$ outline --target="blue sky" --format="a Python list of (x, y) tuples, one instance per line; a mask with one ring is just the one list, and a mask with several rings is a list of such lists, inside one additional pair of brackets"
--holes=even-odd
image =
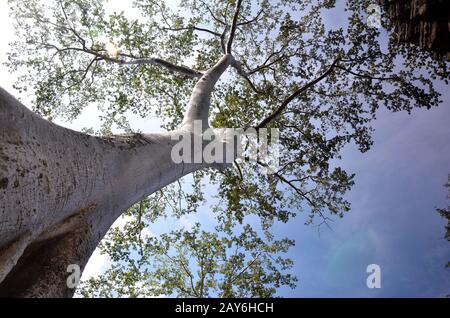
[[(450, 101), (449, 86), (437, 83), (443, 102), (438, 109), (424, 110), (415, 109), (411, 115), (381, 110), (374, 124), (374, 145), (368, 153), (361, 154), (355, 147), (349, 146), (345, 149), (340, 165), (349, 172), (356, 173), (356, 184), (347, 196), (352, 205), (351, 211), (341, 220), (332, 223), (332, 230), (323, 227), (319, 236), (317, 228), (304, 226), (301, 230), (302, 215), (297, 222), (279, 227), (278, 232), (293, 238), (298, 242), (292, 252), (299, 284), (296, 290), (282, 290), (281, 295), (297, 297), (444, 297), (450, 293), (450, 269), (444, 266), (450, 259), (450, 244), (443, 238), (445, 222), (436, 212), (436, 207), (448, 206), (447, 191), (444, 185), (450, 172)], [(366, 287), (367, 266), (374, 263), (381, 266), (381, 289), (370, 289)], [(344, 13), (338, 2), (338, 7), (324, 16), (327, 26), (332, 27), (344, 23)]]
[[(294, 250), (295, 270), (300, 281), (298, 288), (293, 291), (284, 290), (282, 295), (308, 297), (352, 296), (365, 297), (440, 297), (450, 294), (450, 270), (444, 267), (450, 256), (449, 243), (443, 239), (445, 222), (435, 211), (436, 206), (447, 207), (445, 183), (450, 172), (450, 119), (449, 98), (447, 94), (441, 107), (427, 111), (417, 109), (411, 114), (382, 112), (374, 126), (376, 130), (374, 136), (375, 144), (370, 152), (362, 154), (351, 147), (346, 149), (341, 164), (349, 171), (356, 172), (356, 184), (347, 197), (352, 204), (352, 210), (344, 219), (334, 221), (331, 231), (324, 227), (319, 237), (316, 228), (308, 227), (299, 228), (300, 221), (279, 228), (278, 232), (296, 238), (297, 244)], [(373, 263), (380, 265), (382, 277), (382, 288), (378, 290), (366, 288), (366, 266)]]
[[(352, 203), (352, 211), (341, 220), (332, 223), (332, 231), (323, 226), (319, 235), (316, 227), (303, 225), (307, 213), (305, 212), (286, 225), (277, 224), (274, 231), (281, 237), (286, 236), (296, 240), (296, 246), (291, 249), (290, 256), (295, 260), (294, 273), (300, 278), (296, 290), (280, 289), (280, 295), (298, 297), (407, 297), (440, 297), (450, 294), (450, 270), (444, 267), (450, 259), (450, 244), (443, 239), (445, 222), (435, 213), (435, 208), (447, 206), (447, 190), (443, 187), (450, 172), (450, 99), (448, 86), (441, 86), (444, 102), (440, 107), (428, 111), (415, 109), (412, 114), (381, 112), (375, 124), (374, 145), (369, 153), (362, 154), (352, 146), (346, 148), (340, 163), (347, 171), (356, 173), (356, 184), (346, 198)], [(12, 39), (11, 21), (7, 18), (6, 0), (0, 0), (0, 26), (4, 32), (0, 37), (0, 62), (4, 61), (8, 42)], [(381, 289), (367, 289), (366, 284), (366, 266), (373, 263), (381, 265)], [(95, 253), (84, 276), (95, 276), (108, 266), (108, 258)], [(96, 125), (92, 111), (88, 109), (75, 123), (63, 125), (76, 129)], [(11, 86), (13, 77), (0, 65), (0, 85), (13, 92)], [(153, 125), (151, 120), (134, 118), (132, 122), (133, 127), (143, 130)], [(191, 220), (185, 218), (181, 223), (190, 224)], [(206, 211), (201, 211), (197, 218), (205, 215)], [(121, 9), (119, 1), (113, 1)], [(150, 229), (158, 232), (158, 227)]]

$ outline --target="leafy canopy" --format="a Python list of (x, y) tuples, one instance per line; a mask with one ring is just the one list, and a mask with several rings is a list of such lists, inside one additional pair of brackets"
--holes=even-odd
[[(102, 113), (103, 129), (97, 134), (111, 134), (113, 127), (133, 131), (126, 119), (132, 113), (145, 117), (157, 116), (168, 130), (174, 129), (181, 121), (198, 73), (211, 67), (224, 53), (224, 47), (232, 25), (236, 5), (240, 6), (232, 52), (237, 61), (221, 80), (213, 94), (210, 122), (213, 127), (267, 127), (280, 129), (280, 169), (273, 175), (263, 175), (249, 163), (236, 161), (236, 168), (224, 172), (204, 171), (195, 173), (189, 186), (171, 185), (127, 211), (128, 221), (122, 229), (112, 229), (100, 248), (112, 257), (113, 265), (104, 275), (90, 281), (81, 292), (85, 295), (167, 295), (204, 297), (214, 295), (237, 296), (272, 296), (280, 286), (294, 286), (296, 280), (287, 273), (293, 262), (279, 257), (293, 242), (287, 239), (278, 240), (270, 233), (274, 222), (288, 222), (302, 209), (309, 211), (309, 222), (325, 223), (333, 216), (341, 217), (351, 208), (344, 195), (354, 183), (354, 176), (341, 169), (336, 162), (344, 145), (354, 143), (363, 153), (372, 147), (371, 124), (381, 106), (393, 111), (411, 112), (414, 107), (429, 108), (439, 105), (439, 94), (432, 84), (437, 80), (449, 81), (445, 62), (433, 60), (428, 53), (408, 44), (397, 44), (387, 18), (382, 14), (382, 29), (370, 26), (366, 9), (371, 1), (349, 0), (345, 3), (331, 0), (306, 1), (232, 0), (187, 0), (177, 3), (152, 0), (134, 0), (133, 5), (137, 18), (125, 13), (107, 13), (104, 0), (41, 1), (37, 0), (10, 0), (19, 38), (9, 55), (9, 67), (21, 75), (15, 88), (33, 93), (35, 111), (48, 118), (74, 119), (89, 105), (95, 104)], [(208, 209), (218, 225), (210, 232), (201, 230), (198, 225), (155, 237), (142, 237), (142, 230), (161, 217), (178, 217), (194, 213), (200, 209)], [(202, 183), (208, 183), (207, 195)], [(214, 198), (209, 192), (218, 191)]]

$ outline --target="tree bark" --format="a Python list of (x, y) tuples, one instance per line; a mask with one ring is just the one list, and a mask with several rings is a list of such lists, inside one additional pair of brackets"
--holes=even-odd
[(67, 287), (67, 267), (71, 264), (77, 264), (83, 269), (97, 245), (117, 218), (133, 204), (178, 179), (196, 170), (218, 166), (204, 163), (187, 163), (175, 164), (171, 157), (172, 148), (178, 139), (172, 137), (182, 134), (192, 134), (193, 120), (201, 120), (207, 123), (211, 93), (220, 77), (230, 64), (232, 57), (225, 55), (215, 66), (205, 73), (194, 88), (182, 127), (175, 131), (162, 134), (142, 134), (101, 138), (87, 135), (58, 126), (37, 116), (0, 87), (0, 297), (71, 297), (75, 291)]
[(380, 2), (393, 23), (394, 31), (397, 36), (397, 42), (403, 42), (412, 43), (418, 46), (422, 49), (430, 51), (437, 59), (450, 60), (450, 3), (446, 0), (381, 0)]

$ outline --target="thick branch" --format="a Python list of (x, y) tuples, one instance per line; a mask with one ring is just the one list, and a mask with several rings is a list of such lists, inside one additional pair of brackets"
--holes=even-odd
[(204, 125), (208, 125), (210, 103), (212, 92), (217, 82), (233, 60), (232, 56), (227, 54), (222, 57), (217, 64), (207, 71), (204, 74), (195, 86), (193, 90), (183, 122), (183, 125), (192, 124), (194, 120), (202, 120)]
[(95, 56), (97, 61), (102, 60), (122, 65), (150, 65), (159, 67), (164, 68), (168, 71), (181, 74), (190, 78), (199, 78), (204, 74), (201, 72), (187, 67), (174, 64), (159, 58), (142, 58), (131, 55), (119, 53), (119, 57), (128, 58), (128, 60), (117, 58), (108, 57), (105, 51), (101, 50), (101, 51), (92, 50), (85, 48), (70, 47), (64, 48), (59, 48), (53, 44), (49, 44), (43, 43), (42, 45), (46, 47), (55, 49), (57, 53), (61, 53), (69, 51), (74, 51), (83, 52)]

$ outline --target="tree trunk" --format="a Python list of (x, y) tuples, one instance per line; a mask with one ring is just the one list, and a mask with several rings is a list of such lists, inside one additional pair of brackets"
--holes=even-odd
[(386, 12), (393, 23), (395, 34), (396, 32), (398, 42), (405, 42), (414, 44), (425, 50), (431, 51), (436, 58), (446, 60), (450, 60), (450, 4), (448, 0), (381, 0), (381, 3), (384, 7)]
[[(205, 73), (194, 88), (182, 126), (177, 131), (161, 134), (140, 134), (107, 138), (93, 137), (58, 126), (37, 116), (0, 87), (0, 297), (71, 297), (75, 291), (67, 286), (68, 266), (75, 263), (83, 269), (96, 247), (117, 218), (133, 204), (178, 179), (194, 171), (210, 167), (223, 169), (228, 164), (184, 163), (176, 164), (171, 156), (173, 147), (178, 141), (180, 135), (195, 134), (193, 120), (200, 120), (207, 129), (211, 93), (216, 83), (232, 61), (231, 55), (225, 55), (217, 64)], [(204, 150), (193, 147), (191, 157), (196, 157), (196, 152)]]

